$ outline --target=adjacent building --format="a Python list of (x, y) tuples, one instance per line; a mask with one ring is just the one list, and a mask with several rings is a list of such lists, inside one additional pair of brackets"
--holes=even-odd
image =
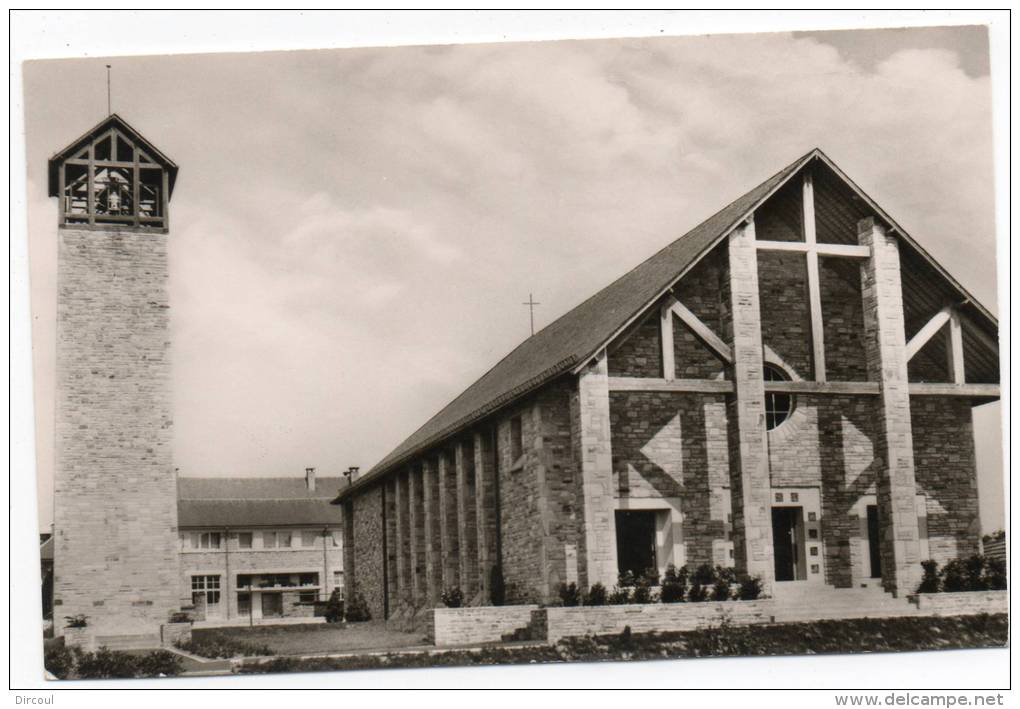
[(443, 590), (458, 586), (472, 603), (487, 604), (498, 594), (511, 603), (551, 601), (561, 583), (616, 585), (621, 572), (663, 571), (668, 564), (735, 566), (739, 573), (758, 576), (770, 595), (807, 584), (840, 588), (877, 585), (898, 596), (915, 590), (926, 558), (942, 561), (978, 552), (980, 540), (972, 407), (999, 398), (997, 320), (820, 150), (812, 150), (521, 344), (334, 500), (343, 510), (348, 591), (362, 592), (377, 617), (439, 605)]
[(178, 504), (182, 605), (192, 604), (196, 620), (214, 622), (249, 618), (252, 622), (281, 618), (313, 616), (315, 602), (326, 600), (335, 588), (344, 589), (340, 514), (330, 502), (341, 485), (341, 477), (316, 478), (314, 469), (307, 469), (305, 479), (294, 477), (262, 478), (180, 478), (178, 482)]

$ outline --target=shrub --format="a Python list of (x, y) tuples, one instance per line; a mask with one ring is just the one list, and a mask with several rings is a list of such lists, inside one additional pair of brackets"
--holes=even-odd
[(653, 601), (650, 582), (648, 576), (643, 576), (635, 583), (631, 597), (630, 602), (636, 604), (647, 604)]
[(736, 595), (739, 600), (755, 600), (761, 597), (763, 589), (760, 577), (746, 577), (742, 579), (738, 587)]
[(596, 583), (591, 586), (584, 598), (584, 605), (589, 606), (605, 606), (608, 601), (606, 588), (600, 583)]
[(694, 603), (707, 601), (709, 598), (709, 588), (696, 581), (692, 583), (688, 596), (688, 601)]
[(987, 557), (986, 564), (985, 578), (984, 579), (986, 588), (993, 590), (1005, 590), (1007, 587), (1007, 574), (1005, 561), (997, 558)]
[(346, 610), (345, 617), (348, 622), (363, 622), (371, 620), (371, 614), (366, 600), (360, 592), (356, 591), (352, 595), (350, 601), (346, 606)]
[(73, 671), (74, 667), (74, 656), (70, 649), (61, 644), (46, 649), (44, 656), (44, 668), (59, 679), (65, 679), (69, 677)]
[(570, 584), (563, 583), (559, 584), (558, 593), (560, 599), (564, 607), (573, 607), (581, 605), (581, 594), (575, 582), (568, 583)]
[(619, 573), (618, 582), (619, 587), (624, 588), (633, 587), (636, 583), (636, 579), (634, 574), (630, 570)]
[(968, 590), (975, 591), (987, 590), (987, 586), (985, 580), (985, 557), (978, 555), (973, 555), (964, 562), (966, 573)]
[(922, 562), (923, 572), (922, 580), (917, 590), (918, 593), (937, 593), (940, 589), (940, 583), (938, 565), (937, 561), (931, 559)]
[(704, 586), (710, 586), (715, 583), (716, 577), (715, 569), (710, 564), (703, 564), (698, 566), (691, 577), (692, 583), (697, 583)]
[(968, 590), (968, 576), (966, 567), (963, 561), (959, 559), (953, 559), (946, 563), (942, 571), (942, 587), (945, 592), (960, 592)]
[(501, 606), (505, 604), (506, 596), (506, 589), (501, 568), (495, 565), (490, 572), (490, 601), (493, 606)]
[(339, 587), (335, 588), (331, 594), (325, 606), (324, 615), (327, 623), (337, 623), (342, 622), (344, 615), (344, 604)]
[(176, 676), (182, 672), (182, 661), (181, 657), (165, 650), (156, 650), (138, 658), (137, 666), (138, 676), (145, 677)]
[(736, 572), (734, 568), (718, 566), (715, 569), (715, 576), (716, 580), (712, 592), (712, 599), (716, 601), (724, 601), (733, 599), (733, 591), (732, 587), (736, 579)]
[(84, 628), (88, 626), (88, 616), (82, 614), (78, 614), (73, 616), (65, 616), (65, 620), (66, 622), (65, 627), (70, 628)]
[(686, 596), (688, 571), (686, 566), (682, 567), (678, 570), (673, 564), (668, 564), (662, 581), (660, 599), (663, 603), (672, 603), (683, 602)]
[(175, 643), (177, 647), (187, 652), (207, 658), (225, 658), (262, 656), (275, 655), (274, 651), (267, 645), (253, 643), (218, 633), (203, 632), (201, 635), (193, 634), (192, 639), (188, 641)]
[(725, 601), (730, 600), (732, 594), (730, 582), (719, 577), (712, 588), (711, 597), (713, 601)]
[(660, 575), (658, 569), (651, 568), (646, 570), (642, 576), (642, 580), (647, 583), (651, 587), (655, 587), (660, 585)]
[(79, 678), (85, 679), (108, 678), (129, 678), (136, 677), (139, 672), (138, 666), (140, 658), (125, 653), (112, 651), (105, 647), (101, 647), (96, 652), (83, 652), (76, 659), (75, 675)]
[(692, 582), (689, 594), (689, 600), (692, 602), (703, 602), (709, 600), (709, 596), (710, 590), (715, 582), (715, 571), (709, 564), (702, 564), (697, 568), (692, 576)]
[(449, 608), (458, 608), (462, 607), (464, 602), (463, 593), (459, 587), (452, 587), (443, 591), (441, 598), (444, 605)]
[(608, 601), (609, 605), (624, 605), (630, 603), (630, 593), (627, 588), (614, 587), (613, 592), (609, 594)]

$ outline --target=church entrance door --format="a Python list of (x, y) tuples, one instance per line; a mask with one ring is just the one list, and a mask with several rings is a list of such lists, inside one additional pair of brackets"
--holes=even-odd
[(658, 569), (656, 557), (656, 512), (652, 510), (617, 510), (616, 516), (618, 569), (620, 573), (630, 572), (638, 579), (648, 571)]
[(772, 524), (776, 581), (793, 581), (798, 579), (798, 568), (802, 562), (799, 552), (799, 537), (798, 530), (802, 509), (801, 507), (773, 507), (772, 512)]

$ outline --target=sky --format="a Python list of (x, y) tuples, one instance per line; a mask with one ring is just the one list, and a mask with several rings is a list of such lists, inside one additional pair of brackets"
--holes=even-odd
[[(223, 54), (116, 57), (113, 63), (112, 108), (181, 167), (171, 205), (170, 282), (176, 464), (182, 475), (300, 475), (308, 465), (332, 476), (352, 465), (369, 468), (529, 334), (528, 295), (534, 293), (539, 329), (812, 147), (821, 147), (992, 312), (997, 312), (990, 82), (985, 28), (964, 27)], [(106, 116), (106, 62), (100, 57), (24, 64), (39, 525), (46, 530), (52, 519), (56, 200), (46, 196), (46, 158)], [(975, 410), (982, 520), (986, 532), (1003, 526), (999, 404)]]

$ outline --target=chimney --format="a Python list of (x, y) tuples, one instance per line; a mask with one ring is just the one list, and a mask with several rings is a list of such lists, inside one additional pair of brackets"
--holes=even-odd
[(307, 489), (312, 492), (314, 492), (316, 488), (315, 473), (315, 467), (309, 467), (305, 469), (305, 477)]

